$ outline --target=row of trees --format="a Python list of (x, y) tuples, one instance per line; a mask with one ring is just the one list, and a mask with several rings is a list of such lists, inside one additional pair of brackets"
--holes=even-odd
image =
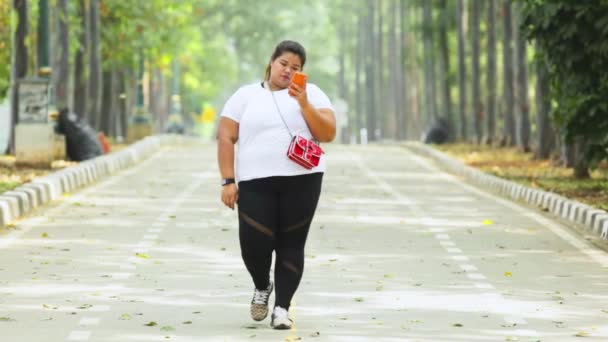
[[(237, 0), (157, 0), (135, 1), (109, 0), (13, 0), (0, 3), (7, 11), (0, 11), (0, 43), (13, 49), (0, 49), (0, 100), (8, 95), (9, 69), (12, 51), (14, 56), (13, 75), (15, 79), (37, 75), (43, 70), (52, 69), (53, 103), (56, 108), (66, 107), (88, 120), (94, 127), (110, 136), (126, 136), (128, 118), (137, 113), (149, 114), (161, 130), (173, 103), (180, 101), (184, 119), (190, 119), (189, 112), (200, 112), (203, 103), (210, 102), (219, 108), (225, 99), (240, 83), (261, 78), (273, 48), (281, 39), (297, 39), (309, 46), (325, 37), (330, 26), (327, 17), (328, 9), (322, 1), (314, 1), (310, 4), (293, 4), (286, 10), (280, 0), (268, 0), (252, 6)], [(307, 66), (319, 84), (332, 84), (334, 71), (327, 62), (334, 50), (309, 49), (311, 63)], [(13, 20), (12, 25), (1, 25), (10, 22), (12, 5)]]
[[(137, 112), (149, 113), (161, 127), (179, 93), (184, 113), (199, 111), (203, 102), (208, 101), (219, 107), (238, 85), (261, 78), (272, 49), (281, 39), (294, 39), (303, 43), (309, 55), (306, 69), (311, 81), (318, 84), (334, 98), (342, 98), (349, 104), (347, 133), (358, 140), (364, 128), (370, 141), (385, 139), (418, 139), (423, 131), (440, 118), (447, 120), (450, 139), (533, 149), (541, 159), (558, 152), (569, 163), (584, 171), (590, 162), (605, 159), (607, 142), (605, 90), (606, 47), (605, 43), (607, 6), (603, 0), (581, 2), (540, 0), (350, 0), (295, 2), (286, 8), (281, 0), (267, 0), (252, 6), (240, 0), (150, 0), (139, 2), (116, 0), (11, 0), (14, 14), (13, 31), (7, 29), (10, 16), (0, 8), (0, 46), (13, 46), (13, 75), (17, 78), (37, 74), (43, 65), (45, 42), (49, 42), (55, 105), (69, 107), (110, 136), (126, 136), (127, 116)], [(0, 99), (8, 85), (9, 50), (0, 48)], [(39, 20), (47, 3), (49, 23)]]
[(388, 139), (417, 139), (422, 132), (441, 118), (447, 121), (450, 139), (506, 146), (516, 146), (525, 151), (535, 150), (536, 157), (543, 158), (558, 155), (565, 164), (576, 167), (577, 176), (586, 176), (589, 163), (605, 159), (608, 136), (605, 122), (606, 114), (605, 88), (606, 44), (601, 42), (607, 33), (608, 3), (598, 0), (581, 2), (537, 0), (363, 0), (355, 2), (344, 0), (333, 7), (340, 47), (338, 83), (341, 95), (354, 107), (351, 131), (356, 136), (363, 127), (371, 140)]

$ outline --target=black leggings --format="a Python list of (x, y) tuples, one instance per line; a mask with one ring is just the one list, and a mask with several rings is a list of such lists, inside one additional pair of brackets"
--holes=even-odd
[(321, 191), (323, 172), (297, 176), (278, 176), (239, 182), (239, 198), (238, 202), (239, 224), (239, 234), (242, 257), (257, 289), (268, 288), (273, 249), (276, 252), (274, 274), (276, 297), (275, 305), (288, 309), (292, 298), (301, 280), (304, 266), (304, 249), (311, 222), (313, 218)]

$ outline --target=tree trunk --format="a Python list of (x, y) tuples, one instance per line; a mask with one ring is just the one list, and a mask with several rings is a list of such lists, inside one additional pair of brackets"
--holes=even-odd
[(405, 0), (401, 0), (399, 11), (399, 23), (400, 29), (398, 41), (399, 49), (397, 50), (398, 54), (398, 61), (396, 68), (398, 75), (397, 79), (398, 83), (397, 94), (396, 101), (397, 99), (398, 137), (400, 140), (409, 138), (408, 124), (411, 120), (410, 114), (408, 97), (410, 92), (406, 84), (408, 84), (408, 73), (406, 60), (408, 55), (407, 32), (407, 20), (408, 8)]
[(491, 145), (495, 139), (496, 131), (496, 76), (497, 72), (496, 67), (496, 11), (495, 0), (487, 0), (488, 7), (487, 10), (487, 26), (488, 34), (487, 51), (487, 77), (486, 82), (487, 102), (487, 106), (486, 110), (487, 114), (487, 121), (486, 144)]
[(373, 42), (374, 38), (374, 19), (375, 15), (374, 0), (368, 0), (368, 15), (366, 47), (365, 51), (366, 53), (366, 65), (365, 67), (366, 71), (367, 113), (367, 118), (366, 122), (367, 126), (367, 135), (369, 141), (375, 141), (376, 125), (377, 114), (375, 111), (377, 107), (376, 104), (374, 73), (374, 65), (376, 61), (373, 60), (374, 55), (373, 50), (374, 46)]
[(90, 25), (88, 24), (89, 18), (88, 12), (90, 7), (86, 5), (87, 0), (81, 0), (79, 3), (79, 7), (78, 11), (81, 22), (81, 31), (79, 37), (79, 45), (77, 49), (74, 64), (74, 78), (73, 111), (81, 118), (88, 118), (87, 111), (88, 77), (85, 66), (85, 62), (90, 33), (88, 29)]
[(112, 98), (113, 73), (110, 69), (102, 73), (103, 80), (102, 97), (100, 116), (98, 122), (97, 129), (105, 134), (105, 135), (110, 136), (111, 116), (114, 115), (112, 105)]
[(99, 0), (90, 0), (89, 22), (90, 24), (89, 28), (90, 36), (88, 52), (89, 52), (89, 71), (90, 75), (88, 85), (88, 112), (87, 114), (91, 122), (91, 126), (98, 130), (100, 126), (101, 118), (101, 100), (103, 84), (101, 64), (100, 27), (100, 23)]
[(450, 60), (448, 40), (448, 26), (449, 18), (447, 8), (447, 0), (441, 0), (440, 3), (441, 12), (440, 21), (440, 39), (439, 39), (441, 55), (442, 79), (442, 93), (443, 111), (442, 116), (445, 117), (448, 124), (448, 140), (454, 140), (454, 121), (452, 115), (451, 79), (450, 76)]
[(56, 63), (53, 74), (55, 97), (56, 108), (61, 109), (70, 107), (68, 94), (70, 74), (69, 69), (69, 17), (67, 0), (57, 0), (57, 40), (58, 44)]
[(550, 87), (547, 66), (544, 60), (537, 60), (536, 65), (537, 80), (536, 85), (537, 131), (538, 129), (538, 148), (536, 152), (536, 158), (541, 159), (548, 159), (550, 156), (555, 144), (555, 135), (551, 125), (550, 114), (551, 108)]
[(480, 15), (480, 0), (471, 0), (471, 23), (472, 61), (472, 103), (474, 114), (474, 124), (476, 135), (476, 140), (477, 144), (481, 143), (483, 135), (483, 110), (481, 102), (480, 83), (480, 63), (479, 59), (480, 53), (480, 23), (479, 19)]
[(590, 178), (589, 165), (585, 156), (585, 152), (586, 142), (583, 137), (579, 137), (575, 139), (574, 146), (574, 177), (577, 179), (585, 179)]
[(398, 100), (399, 96), (399, 91), (398, 78), (401, 76), (398, 70), (400, 61), (398, 59), (398, 51), (400, 48), (397, 37), (398, 37), (398, 2), (396, 1), (391, 1), (389, 11), (388, 49), (389, 65), (393, 67), (393, 71), (388, 73), (390, 87), (387, 92), (388, 97), (386, 114), (388, 118), (386, 121), (387, 124), (385, 129), (386, 135), (392, 139), (396, 140), (399, 138), (398, 131), (401, 125), (398, 114), (399, 110)]
[(467, 109), (466, 99), (467, 97), (467, 84), (466, 80), (467, 76), (466, 67), (465, 34), (465, 21), (464, 19), (465, 15), (464, 0), (458, 0), (457, 9), (458, 40), (458, 68), (459, 90), (459, 105), (460, 127), (460, 138), (466, 141), (468, 138), (468, 126), (466, 113)]
[(15, 155), (15, 127), (19, 122), (19, 103), (18, 84), (19, 80), (27, 75), (28, 67), (27, 61), (28, 59), (28, 50), (25, 41), (27, 37), (29, 28), (28, 23), (28, 0), (14, 0), (13, 6), (17, 13), (18, 22), (14, 36), (14, 48), (11, 73), (12, 77), (11, 94), (11, 116), (12, 120), (9, 144), (9, 149), (11, 154)]
[(376, 96), (376, 118), (377, 120), (375, 136), (377, 140), (383, 139), (386, 136), (384, 131), (386, 116), (386, 107), (384, 101), (386, 101), (384, 94), (386, 94), (385, 90), (384, 71), (384, 44), (383, 23), (384, 19), (383, 12), (383, 4), (382, 0), (375, 0), (375, 2), (377, 17), (376, 39), (374, 40), (376, 43), (375, 53), (374, 74), (376, 78), (375, 82), (376, 90), (375, 92)]
[(520, 148), (525, 152), (530, 152), (530, 137), (531, 127), (529, 115), (528, 83), (527, 50), (527, 43), (525, 37), (521, 34), (519, 29), (520, 25), (521, 11), (522, 7), (519, 3), (515, 9), (515, 28), (517, 75), (517, 87), (518, 93), (517, 100), (519, 116), (518, 135), (518, 143)]
[(433, 26), (431, 1), (423, 1), (423, 35), (424, 57), (425, 65), (424, 69), (425, 73), (425, 108), (427, 124), (433, 122), (437, 115), (436, 93), (435, 86), (435, 71), (433, 41)]
[(512, 39), (512, 27), (511, 4), (511, 0), (503, 0), (503, 71), (504, 84), (503, 87), (503, 102), (504, 124), (504, 138), (503, 145), (512, 146), (516, 143), (516, 131), (514, 113), (515, 104), (513, 87), (514, 83), (514, 77)]
[(357, 31), (358, 35), (357, 44), (356, 43), (357, 50), (355, 56), (355, 92), (356, 96), (355, 103), (356, 107), (355, 112), (356, 117), (355, 120), (355, 125), (354, 134), (358, 143), (362, 143), (361, 132), (364, 126), (363, 119), (363, 114), (364, 110), (363, 105), (363, 92), (361, 84), (361, 76), (364, 71), (363, 68), (363, 62), (365, 58), (364, 53), (364, 49), (365, 35), (363, 15), (359, 13), (358, 20)]

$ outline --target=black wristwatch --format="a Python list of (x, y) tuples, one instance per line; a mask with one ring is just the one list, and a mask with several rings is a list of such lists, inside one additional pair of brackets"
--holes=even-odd
[(221, 185), (224, 186), (230, 184), (231, 184), (235, 183), (235, 179), (233, 178), (224, 178), (223, 180), (222, 178)]

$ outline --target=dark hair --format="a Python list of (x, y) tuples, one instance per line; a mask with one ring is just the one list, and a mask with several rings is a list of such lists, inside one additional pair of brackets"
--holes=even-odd
[(288, 40), (284, 40), (277, 45), (271, 57), (270, 61), (266, 68), (265, 76), (265, 80), (268, 80), (270, 77), (270, 62), (274, 61), (279, 57), (286, 52), (292, 53), (300, 57), (302, 63), (301, 67), (303, 70), (306, 60), (306, 53), (304, 47), (299, 43), (295, 41)]

